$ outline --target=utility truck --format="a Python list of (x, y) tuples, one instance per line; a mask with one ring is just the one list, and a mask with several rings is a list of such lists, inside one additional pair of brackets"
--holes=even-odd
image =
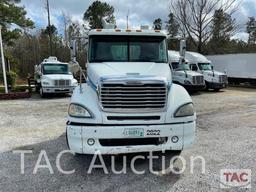
[(214, 70), (212, 64), (211, 66), (211, 61), (201, 54), (195, 52), (191, 52), (187, 51), (185, 55), (185, 58), (189, 61), (190, 69), (193, 71), (201, 73), (204, 77), (205, 82), (206, 86), (206, 89), (213, 89), (214, 91), (218, 91), (221, 89), (226, 87), (228, 83), (227, 75), (225, 74)]
[(48, 58), (43, 60), (43, 62), (38, 65), (35, 66), (35, 78), (34, 76), (36, 89), (40, 93), (41, 97), (45, 97), (47, 94), (58, 93), (71, 93), (73, 90), (77, 85), (77, 81), (73, 76), (73, 75), (69, 70), (69, 64), (58, 61), (56, 57), (50, 57)]
[[(83, 82), (74, 89), (69, 106), (66, 131), (69, 148), (74, 152), (80, 154), (93, 154), (97, 152), (103, 154), (113, 154), (170, 150), (178, 152), (189, 147), (193, 144), (195, 136), (196, 120), (196, 115), (191, 97), (183, 87), (172, 82), (172, 75), (170, 67), (168, 63), (168, 54), (166, 41), (167, 37), (164, 33), (158, 30), (144, 30), (96, 29), (88, 31), (88, 54), (86, 82)], [(73, 69), (81, 72), (81, 68), (78, 63), (75, 63)]]
[(232, 84), (238, 84), (248, 82), (248, 83), (256, 85), (256, 67), (255, 63), (256, 59), (256, 54), (252, 53), (248, 53), (250, 54), (236, 54), (216, 55), (210, 55), (206, 57), (211, 60), (214, 67), (216, 69), (219, 71), (226, 73), (228, 77), (228, 82)]
[(177, 51), (168, 51), (169, 59), (169, 63), (172, 69), (172, 76), (173, 82), (182, 85), (187, 91), (192, 92), (194, 92), (199, 91), (205, 89), (205, 83), (204, 78), (202, 74), (191, 70), (188, 61), (184, 59), (182, 63), (181, 60), (182, 59), (179, 52)]

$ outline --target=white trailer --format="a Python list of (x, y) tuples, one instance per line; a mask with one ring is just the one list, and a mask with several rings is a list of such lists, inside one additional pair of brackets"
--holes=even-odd
[(181, 58), (180, 53), (177, 51), (168, 51), (169, 61), (169, 63), (172, 69), (172, 74), (173, 82), (182, 85), (187, 91), (192, 92), (194, 92), (199, 91), (205, 89), (205, 83), (203, 75), (200, 73), (193, 71), (190, 69), (188, 60), (185, 60), (185, 62), (181, 64), (180, 62)]
[(38, 65), (35, 66), (35, 72), (34, 74), (36, 90), (40, 92), (41, 97), (43, 97), (47, 94), (54, 93), (71, 93), (73, 90), (77, 85), (77, 81), (73, 76), (69, 69), (69, 64), (58, 61), (56, 57), (50, 57), (48, 58), (43, 60), (43, 62)]
[(181, 151), (191, 146), (194, 142), (196, 123), (196, 115), (191, 97), (182, 86), (172, 83), (172, 74), (169, 66), (166, 41), (168, 36), (159, 30), (130, 30), (108, 29), (98, 29), (89, 31), (89, 39), (87, 69), (87, 78), (86, 82), (79, 85), (74, 91), (69, 105), (67, 127), (67, 139), (69, 147), (73, 152), (80, 154), (92, 154), (96, 153), (107, 154), (113, 154), (158, 151)]
[(214, 70), (212, 64), (211, 66), (211, 61), (207, 59), (204, 55), (194, 52), (188, 52), (190, 51), (186, 52), (185, 58), (189, 61), (191, 70), (194, 71), (201, 73), (204, 77), (205, 82), (207, 90), (208, 89), (212, 89), (216, 91), (218, 91), (221, 89), (226, 87), (228, 83), (227, 79), (227, 75), (224, 73)]
[(241, 83), (248, 82), (252, 84), (256, 84), (256, 54), (252, 53), (250, 54), (236, 54), (216, 55), (210, 55), (206, 57), (211, 60), (213, 65), (215, 69), (219, 71), (224, 72), (227, 74), (229, 83), (233, 84), (237, 84)]

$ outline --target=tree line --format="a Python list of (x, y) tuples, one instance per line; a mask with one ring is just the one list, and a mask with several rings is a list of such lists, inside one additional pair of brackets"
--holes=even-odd
[[(35, 64), (39, 64), (43, 59), (50, 56), (50, 44), (48, 31), (50, 31), (52, 39), (53, 55), (62, 61), (70, 61), (70, 51), (69, 49), (71, 40), (77, 38), (77, 60), (83, 66), (85, 66), (86, 60), (86, 52), (87, 40), (85, 37), (89, 29), (98, 28), (103, 28), (102, 17), (109, 23), (116, 24), (116, 20), (114, 14), (115, 8), (108, 3), (97, 0), (92, 3), (85, 11), (83, 15), (84, 24), (72, 20), (70, 16), (64, 13), (62, 15), (62, 26), (51, 25), (43, 29), (34, 30), (35, 24), (31, 19), (27, 18), (25, 8), (19, 6), (20, 0), (1, 0), (0, 5), (0, 24), (2, 27), (4, 46), (7, 68), (16, 72), (19, 76), (24, 78), (29, 74), (33, 74)], [(222, 0), (173, 0), (169, 2), (170, 9), (167, 22), (157, 17), (153, 22), (153, 29), (163, 29), (167, 31), (169, 36), (173, 38), (179, 36), (187, 39), (187, 49), (206, 54), (218, 54), (233, 53), (256, 52), (256, 21), (254, 17), (249, 17), (247, 23), (243, 26), (238, 26), (236, 21), (233, 15), (237, 9), (237, 5), (235, 0), (226, 1), (224, 4)], [(232, 38), (237, 32), (241, 32), (243, 28), (249, 37), (247, 42)], [(174, 39), (168, 42), (169, 49), (179, 49), (179, 41)]]

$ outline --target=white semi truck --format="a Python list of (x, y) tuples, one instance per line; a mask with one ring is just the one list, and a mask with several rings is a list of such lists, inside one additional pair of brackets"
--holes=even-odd
[(80, 154), (93, 154), (97, 152), (104, 154), (113, 154), (169, 150), (179, 152), (189, 147), (193, 144), (195, 136), (196, 120), (196, 115), (191, 97), (183, 87), (172, 82), (172, 77), (171, 70), (168, 63), (168, 55), (166, 43), (167, 36), (160, 31), (148, 30), (97, 29), (89, 31), (88, 36), (89, 43), (88, 47), (87, 78), (85, 82), (76, 87), (71, 98), (68, 111), (66, 132), (69, 148), (74, 152)]
[(187, 91), (192, 92), (194, 92), (199, 91), (205, 89), (205, 84), (204, 77), (202, 74), (191, 70), (189, 66), (189, 63), (186, 59), (184, 63), (180, 63), (181, 57), (179, 52), (177, 51), (168, 51), (169, 59), (169, 63), (172, 69), (172, 74), (173, 82), (182, 85)]
[(77, 81), (69, 70), (69, 66), (68, 63), (65, 63), (58, 61), (56, 57), (50, 57), (48, 58), (43, 60), (43, 62), (38, 65), (35, 66), (35, 78), (34, 76), (36, 89), (40, 93), (41, 97), (45, 97), (47, 94), (58, 93), (71, 93), (73, 90), (77, 85)]
[(229, 83), (234, 84), (244, 83), (247, 82), (256, 85), (256, 67), (255, 63), (256, 59), (256, 55), (255, 53), (252, 53), (248, 54), (236, 54), (216, 55), (210, 55), (206, 57), (211, 60), (214, 67), (217, 70), (227, 74)]
[(194, 71), (201, 73), (204, 77), (205, 82), (207, 90), (208, 89), (213, 89), (214, 91), (218, 91), (221, 89), (226, 87), (228, 83), (227, 75), (221, 72), (216, 71), (214, 70), (210, 60), (209, 60), (203, 55), (195, 52), (191, 52), (187, 51), (185, 57), (189, 62), (190, 64), (190, 68), (193, 72)]

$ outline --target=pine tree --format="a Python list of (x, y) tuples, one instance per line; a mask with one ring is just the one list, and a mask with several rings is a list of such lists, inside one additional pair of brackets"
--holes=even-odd
[(217, 10), (216, 10), (213, 16), (212, 27), (211, 25), (212, 36), (208, 44), (208, 45), (213, 53), (218, 54), (224, 53), (225, 52), (229, 50), (224, 50), (228, 47), (228, 43), (230, 42), (231, 35), (232, 36), (236, 29), (235, 23), (235, 19), (234, 19), (227, 13), (226, 13), (221, 9)]
[[(16, 3), (20, 3), (20, 0), (1, 0), (0, 3), (0, 25), (2, 26), (3, 40), (8, 44), (12, 44), (13, 40), (17, 39), (20, 35), (21, 31), (21, 29), (33, 28), (34, 24), (29, 18), (26, 18), (26, 14), (27, 14), (24, 8), (25, 7), (19, 7)], [(19, 27), (15, 27), (15, 25), (17, 26)]]
[(168, 36), (169, 34), (172, 38), (173, 37), (177, 36), (180, 26), (179, 25), (175, 18), (173, 13), (170, 13), (168, 16), (169, 20), (166, 22), (166, 27), (168, 32)]
[(246, 31), (249, 35), (248, 42), (248, 44), (255, 44), (256, 42), (256, 22), (255, 17), (249, 17), (249, 19), (247, 23), (246, 24)]
[(98, 0), (96, 1), (94, 1), (89, 7), (84, 14), (84, 15), (83, 19), (88, 22), (91, 29), (102, 28), (103, 28), (102, 19), (103, 18), (105, 18), (108, 23), (116, 24), (115, 23), (115, 18), (113, 14), (114, 12), (114, 7), (110, 5), (105, 2), (102, 2)]
[(159, 17), (158, 19), (155, 19), (153, 23), (153, 28), (156, 30), (161, 30), (162, 28), (162, 21)]

